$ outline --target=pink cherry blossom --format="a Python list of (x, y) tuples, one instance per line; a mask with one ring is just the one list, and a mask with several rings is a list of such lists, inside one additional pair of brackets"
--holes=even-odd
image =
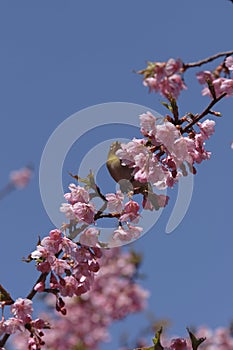
[(209, 71), (200, 71), (202, 72), (198, 72), (196, 75), (197, 78), (199, 83), (203, 85), (204, 84), (206, 84), (208, 80), (211, 81), (215, 80), (214, 79), (214, 78), (213, 74)]
[(201, 133), (205, 140), (209, 139), (211, 135), (213, 135), (215, 131), (215, 121), (208, 119), (201, 123), (197, 123), (198, 127), (199, 126)]
[(157, 77), (153, 76), (154, 77), (150, 76), (152, 77), (148, 77), (143, 80), (143, 85), (147, 87), (149, 87), (149, 92), (154, 92), (152, 91), (158, 92), (159, 90), (159, 85)]
[(45, 288), (45, 283), (44, 282), (40, 282), (38, 283), (34, 286), (34, 290), (39, 292), (43, 292)]
[(70, 275), (72, 276), (65, 276), (63, 282), (64, 280), (64, 283), (60, 283), (59, 288), (60, 293), (62, 296), (66, 296), (71, 297), (75, 294), (78, 288), (79, 284), (77, 280), (74, 276)]
[(228, 56), (225, 61), (225, 63), (226, 67), (230, 70), (233, 70), (233, 56)]
[(188, 350), (187, 347), (187, 342), (186, 340), (181, 338), (176, 338), (178, 339), (172, 339), (169, 349), (174, 350)]
[(159, 89), (161, 94), (166, 97), (168, 98), (172, 97), (176, 99), (177, 99), (181, 91), (187, 88), (179, 74), (174, 74), (170, 76), (163, 79), (160, 84)]
[(120, 158), (124, 164), (126, 164), (134, 169), (133, 173), (134, 179), (142, 183), (150, 182), (154, 184), (163, 180), (167, 176), (166, 169), (161, 166), (158, 161), (156, 157), (145, 145), (145, 140), (138, 140), (134, 139), (127, 144), (122, 144), (122, 149), (118, 150), (117, 154)]
[(117, 242), (128, 242), (132, 240), (134, 240), (140, 237), (140, 235), (143, 230), (141, 227), (130, 225), (128, 223), (127, 228), (125, 227), (119, 226), (118, 229), (114, 230), (113, 239), (113, 247), (114, 245), (114, 241)]
[(21, 189), (27, 186), (32, 176), (32, 171), (30, 168), (26, 167), (19, 170), (13, 171), (10, 174), (10, 179), (13, 185), (17, 188)]
[(105, 195), (105, 199), (106, 197), (108, 204), (107, 202), (107, 207), (109, 211), (114, 212), (121, 212), (121, 211), (123, 207), (124, 194), (120, 191), (117, 191), (116, 194), (112, 193), (109, 193)]
[(138, 155), (135, 155), (134, 159), (135, 163), (134, 168), (135, 169), (133, 175), (134, 175), (134, 179), (142, 183), (144, 183), (148, 182), (149, 177), (151, 169), (156, 167), (156, 165), (157, 161), (155, 157), (153, 157), (152, 153), (149, 151), (147, 151), (147, 154), (143, 153), (139, 153)]
[(204, 139), (201, 133), (199, 133), (195, 135), (195, 139), (193, 139), (185, 138), (187, 145), (189, 153), (193, 160), (193, 162), (200, 163), (204, 160), (206, 160), (210, 159), (210, 157), (211, 153), (205, 150), (204, 145)]
[(117, 150), (116, 155), (122, 160), (122, 164), (124, 165), (128, 165), (129, 167), (133, 167), (135, 163), (134, 159), (138, 154), (142, 154), (146, 155), (148, 153), (148, 149), (145, 146), (146, 141), (142, 139), (138, 139), (132, 138), (134, 139), (126, 144), (124, 143), (121, 144), (121, 149)]
[(170, 122), (164, 122), (163, 124), (159, 125), (157, 125), (157, 131), (156, 136), (157, 140), (163, 144), (168, 150), (172, 148), (175, 141), (177, 139), (181, 136), (180, 133), (175, 126)]
[[(120, 320), (133, 313), (143, 310), (145, 306), (149, 293), (137, 284), (133, 277), (136, 271), (136, 266), (132, 261), (130, 253), (123, 252), (116, 248), (109, 250), (104, 250), (100, 263), (101, 267), (89, 291), (78, 298), (74, 297), (64, 298), (67, 311), (67, 317), (55, 314), (53, 318), (51, 314), (47, 316), (51, 324), (57, 326), (51, 328), (47, 333), (45, 329), (45, 349), (50, 350), (55, 349), (60, 350), (76, 348), (78, 343), (87, 350), (98, 350), (101, 342), (110, 340), (108, 329), (111, 324), (116, 320)], [(19, 350), (23, 350), (27, 349), (28, 340), (25, 337), (25, 333), (21, 333), (14, 338), (14, 342)], [(47, 302), (50, 307), (54, 305), (54, 296), (51, 295), (47, 297)]]
[(78, 202), (73, 205), (75, 217), (78, 221), (83, 222), (89, 224), (93, 223), (94, 221), (95, 209), (94, 204), (90, 203), (89, 204)]
[[(89, 247), (81, 246), (77, 245), (66, 237), (62, 237), (59, 230), (52, 230), (49, 236), (43, 238), (43, 239), (37, 247), (36, 251), (32, 252), (31, 258), (36, 261), (38, 270), (44, 273), (50, 274), (50, 288), (55, 289), (64, 296), (68, 293), (69, 296), (74, 294), (79, 295), (87, 291), (90, 287), (93, 281), (95, 272), (98, 272), (98, 265), (96, 259), (101, 258), (101, 250), (97, 247), (93, 247), (90, 252)], [(82, 239), (87, 243), (94, 243), (94, 238), (96, 243), (97, 233), (99, 231), (94, 228), (90, 228), (85, 231)], [(36, 285), (35, 288), (38, 291), (42, 291), (45, 289), (45, 285)], [(74, 281), (73, 278), (76, 280), (73, 290), (70, 286), (70, 280)], [(72, 279), (66, 278), (73, 276)]]
[(73, 205), (68, 203), (62, 203), (60, 209), (61, 212), (65, 214), (66, 218), (71, 220), (75, 220), (75, 216), (74, 209)]
[(143, 81), (144, 86), (148, 86), (150, 91), (160, 92), (164, 96), (169, 99), (170, 97), (177, 98), (182, 90), (187, 88), (183, 81), (181, 75), (181, 71), (183, 64), (181, 60), (176, 60), (172, 58), (165, 62), (160, 62), (150, 63), (144, 71), (145, 73), (148, 72), (145, 77)]
[(26, 323), (31, 320), (31, 316), (33, 311), (32, 305), (32, 301), (28, 299), (18, 298), (11, 307), (11, 311), (14, 315), (17, 318), (21, 320)]
[[(227, 93), (227, 97), (233, 95), (233, 79), (230, 79), (223, 77), (220, 76), (216, 78), (210, 71), (203, 71), (205, 72), (200, 72), (197, 74), (197, 78), (200, 84), (206, 84), (209, 80), (213, 86), (217, 97), (221, 95), (223, 93)], [(212, 97), (212, 95), (208, 86), (206, 86), (202, 91), (203, 96), (207, 95), (211, 97)]]
[(100, 231), (93, 227), (89, 227), (91, 228), (87, 228), (80, 236), (79, 242), (83, 245), (90, 246), (94, 246), (98, 245), (98, 238)]
[(136, 202), (132, 200), (131, 200), (125, 204), (124, 209), (122, 215), (121, 215), (119, 220), (122, 222), (127, 222), (129, 221), (137, 223), (140, 216), (139, 212), (140, 208), (139, 204)]
[(17, 332), (18, 331), (24, 331), (24, 323), (20, 318), (14, 317), (10, 317), (10, 318), (4, 321), (4, 332), (9, 334), (13, 334)]
[(160, 163), (159, 162), (155, 154), (152, 154), (149, 150), (146, 158), (139, 154), (136, 158), (135, 156), (136, 165), (134, 178), (139, 181), (143, 183), (144, 182), (149, 182), (153, 185), (157, 187), (159, 189), (163, 189), (167, 187), (167, 185), (163, 186), (162, 183), (166, 184), (166, 179), (168, 175), (166, 168)]
[(69, 186), (70, 192), (65, 194), (64, 196), (67, 201), (72, 205), (78, 202), (84, 203), (88, 203), (89, 201), (89, 194), (84, 188), (80, 186), (76, 186), (75, 184), (70, 184)]
[(66, 271), (70, 270), (70, 266), (67, 261), (66, 261), (63, 259), (61, 259), (54, 257), (53, 261), (51, 265), (52, 270), (59, 276), (62, 276)]
[(0, 320), (0, 336), (2, 336), (6, 331), (6, 327), (4, 318), (2, 317)]
[[(172, 158), (168, 158), (172, 161), (173, 160), (176, 167), (177, 168), (181, 166), (185, 161), (190, 164), (193, 164), (193, 159), (188, 150), (186, 138), (182, 137), (178, 138), (180, 139), (175, 140), (174, 144), (170, 146), (172, 148), (170, 149)], [(173, 167), (169, 168), (172, 169), (176, 169)]]
[(156, 131), (156, 124), (157, 118), (153, 116), (154, 115), (150, 112), (146, 112), (146, 113), (140, 115), (140, 124), (141, 128), (140, 130), (142, 134), (143, 135), (147, 137), (151, 137), (155, 135)]
[(222, 93), (226, 92), (228, 97), (233, 95), (233, 79), (230, 79), (222, 78), (221, 85), (221, 91)]
[(172, 75), (177, 72), (182, 68), (183, 64), (181, 60), (179, 59), (176, 60), (172, 58), (170, 58), (166, 63), (165, 69), (166, 75), (170, 76), (171, 75)]

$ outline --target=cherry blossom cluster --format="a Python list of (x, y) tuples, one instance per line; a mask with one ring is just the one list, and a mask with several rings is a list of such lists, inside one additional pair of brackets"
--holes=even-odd
[[(49, 235), (42, 239), (39, 243), (36, 250), (30, 254), (30, 259), (35, 260), (37, 265), (37, 270), (44, 274), (49, 275), (49, 285), (48, 289), (46, 288), (45, 279), (35, 285), (34, 289), (39, 292), (46, 291), (65, 297), (66, 296), (70, 297), (74, 295), (78, 296), (89, 290), (94, 278), (94, 274), (99, 270), (99, 265), (98, 260), (102, 254), (100, 248), (96, 247), (91, 248), (74, 243), (73, 241), (64, 236), (60, 230), (51, 230)], [(57, 300), (57, 309), (63, 313), (65, 313), (64, 305), (60, 305), (60, 299)]]
[[(143, 139), (134, 139), (126, 144), (122, 143), (116, 152), (116, 156), (120, 159), (122, 166), (132, 170), (131, 174), (133, 179), (131, 186), (134, 185), (133, 192), (129, 195), (140, 193), (143, 195), (142, 207), (147, 210), (157, 210), (167, 205), (169, 197), (163, 194), (158, 194), (153, 191), (153, 187), (159, 190), (164, 190), (168, 187), (172, 187), (177, 183), (181, 176), (186, 176), (189, 171), (194, 174), (197, 173), (194, 165), (210, 158), (210, 152), (206, 151), (205, 146), (205, 142), (214, 133), (215, 121), (207, 119), (202, 122), (186, 117), (179, 119), (176, 114), (174, 118), (167, 116), (162, 122), (154, 116), (150, 112), (140, 115), (140, 123)], [(97, 209), (93, 200), (93, 193), (88, 192), (94, 188), (89, 186), (85, 187), (73, 184), (69, 184), (69, 192), (64, 195), (67, 202), (62, 204), (60, 209), (70, 221), (70, 225), (66, 226), (73, 229), (69, 236), (73, 238), (79, 234), (79, 243), (91, 246), (97, 246), (102, 243), (99, 239), (100, 232), (94, 227), (95, 223), (99, 218), (110, 217), (118, 219), (118, 227), (113, 231), (112, 238), (109, 242), (112, 246), (137, 239), (141, 235), (142, 227), (134, 225), (139, 222), (140, 214), (140, 207), (138, 203), (131, 198), (125, 203), (125, 194), (120, 190), (115, 193), (109, 193), (101, 196), (105, 203), (104, 207), (101, 210)], [(176, 106), (175, 101), (172, 99), (173, 109), (173, 113)], [(79, 227), (84, 224), (85, 229)], [(193, 128), (195, 123), (196, 129)]]
[(32, 320), (32, 303), (31, 298), (38, 292), (52, 293), (56, 299), (56, 310), (65, 316), (67, 312), (65, 303), (62, 297), (80, 296), (89, 290), (93, 282), (95, 273), (99, 270), (99, 265), (98, 260), (102, 255), (101, 249), (97, 247), (90, 247), (75, 243), (71, 240), (64, 236), (60, 230), (56, 229), (51, 231), (48, 236), (38, 242), (37, 249), (30, 254), (26, 261), (36, 260), (37, 270), (41, 272), (40, 277), (28, 297), (24, 299), (20, 298), (14, 302), (7, 291), (1, 286), (0, 290), (1, 302), (0, 304), (2, 308), (6, 305), (11, 305), (11, 312), (15, 316), (6, 320), (3, 317), (0, 323), (0, 337), (5, 333), (6, 340), (9, 335), (19, 331), (22, 332), (28, 331), (29, 333), (25, 339), (24, 349), (33, 350), (40, 350), (44, 344), (42, 328), (50, 328), (49, 324), (42, 319)]
[[(157, 210), (166, 206), (169, 198), (165, 195), (155, 193), (153, 189), (164, 190), (178, 182), (181, 176), (187, 176), (189, 172), (196, 174), (195, 165), (210, 158), (211, 153), (205, 149), (205, 143), (214, 132), (215, 121), (207, 119), (200, 121), (209, 114), (219, 117), (220, 113), (213, 111), (212, 106), (225, 96), (233, 94), (232, 84), (233, 80), (225, 77), (219, 77), (222, 72), (229, 73), (233, 68), (233, 57), (228, 53), (219, 53), (213, 57), (194, 63), (186, 64), (179, 60), (170, 59), (166, 62), (149, 62), (147, 68), (137, 73), (144, 74), (144, 84), (148, 86), (151, 91), (159, 92), (168, 99), (170, 104), (164, 103), (173, 116), (167, 115), (162, 122), (148, 111), (140, 116), (142, 138), (133, 140), (126, 144), (122, 143), (115, 153), (120, 160), (120, 167), (125, 167), (125, 171), (121, 168), (118, 173), (114, 175), (114, 167), (110, 172), (114, 179), (120, 179), (120, 171), (130, 177), (126, 179), (131, 186), (131, 191), (126, 191), (125, 186), (120, 186), (120, 191), (99, 196), (105, 201), (105, 205), (98, 210), (92, 200), (95, 196), (87, 191), (94, 186), (84, 188), (73, 184), (69, 186), (70, 192), (64, 195), (68, 203), (63, 203), (60, 209), (70, 221), (69, 229), (70, 237), (74, 238), (79, 234), (80, 243), (95, 246), (102, 243), (99, 239), (100, 233), (94, 226), (83, 232), (83, 229), (90, 225), (94, 225), (98, 219), (106, 217), (117, 218), (119, 226), (113, 231), (111, 246), (131, 241), (140, 237), (143, 228), (134, 225), (139, 222), (139, 215), (140, 205), (131, 199), (133, 194), (143, 194), (142, 207), (147, 210)], [(181, 75), (189, 68), (198, 66), (225, 55), (226, 58), (213, 74), (207, 71), (198, 73), (199, 82), (208, 84), (207, 90), (213, 99), (207, 108), (200, 114), (187, 113), (184, 117), (179, 117), (178, 107), (176, 103), (176, 99), (182, 89), (186, 88)], [(130, 199), (126, 204), (124, 201), (126, 192)], [(81, 224), (85, 226), (76, 227)]]
[[(144, 86), (149, 87), (149, 92), (158, 92), (166, 98), (170, 100), (172, 98), (177, 99), (181, 91), (187, 88), (184, 82), (183, 75), (188, 68), (196, 67), (211, 61), (216, 58), (224, 56), (224, 53), (222, 53), (199, 62), (188, 64), (186, 64), (179, 59), (170, 58), (167, 62), (149, 62), (145, 69), (138, 71), (138, 74), (143, 74), (143, 82)], [(229, 53), (225, 53), (226, 57), (222, 64), (219, 65), (215, 70), (211, 71), (207, 70), (197, 73), (197, 78), (200, 84), (208, 84), (202, 91), (202, 95), (208, 95), (215, 98), (224, 93), (228, 96), (233, 96), (233, 77), (230, 73), (233, 69), (233, 56), (230, 56)]]
[(217, 97), (226, 92), (227, 96), (233, 96), (233, 56), (228, 56), (222, 64), (218, 66), (215, 70), (211, 72), (212, 71), (207, 70), (197, 73), (197, 78), (200, 84), (207, 84), (207, 85), (202, 91), (202, 95), (207, 95), (215, 97)]
[[(139, 212), (140, 208), (139, 204), (131, 199), (124, 203), (125, 196), (121, 191), (117, 191), (117, 194), (109, 193), (104, 196), (104, 199), (106, 204), (105, 209), (109, 210), (107, 213), (99, 212), (95, 206), (94, 202), (90, 201), (90, 195), (84, 187), (70, 183), (69, 188), (70, 192), (65, 194), (64, 196), (68, 203), (62, 203), (60, 210), (65, 213), (66, 217), (70, 220), (72, 228), (73, 227), (79, 224), (85, 224), (87, 225), (94, 224), (97, 219), (108, 216), (108, 217), (117, 218), (119, 225), (113, 232), (111, 244), (112, 246), (121, 241), (130, 241), (139, 237), (142, 230), (142, 228), (133, 224), (138, 223), (140, 216)], [(99, 245), (99, 236), (100, 232), (94, 227), (90, 227), (80, 232), (79, 241), (82, 244), (94, 247)], [(75, 229), (71, 234), (72, 238), (74, 235)]]
[[(100, 342), (109, 340), (108, 328), (114, 320), (118, 320), (122, 319), (128, 315), (142, 310), (145, 306), (146, 300), (148, 297), (148, 292), (140, 287), (134, 280), (134, 276), (137, 270), (139, 259), (136, 254), (122, 253), (118, 247), (110, 250), (104, 250), (102, 258), (99, 261), (100, 268), (95, 277), (91, 290), (79, 297), (65, 298), (67, 313), (66, 317), (60, 314), (56, 315), (54, 319), (49, 315), (45, 314), (51, 325), (51, 329), (45, 334), (46, 349), (51, 350), (56, 348), (57, 350), (70, 349), (75, 349), (95, 350), (99, 349)], [(25, 340), (23, 334), (18, 334), (14, 340), (14, 344), (17, 350), (25, 350)], [(54, 301), (51, 294), (47, 299), (48, 305), (53, 305)], [(52, 327), (55, 322), (56, 327)]]
[(26, 340), (26, 344), (25, 349), (32, 350), (40, 350), (45, 343), (43, 339), (44, 333), (41, 329), (46, 329), (50, 328), (49, 323), (40, 318), (33, 320), (32, 317), (33, 308), (32, 305), (32, 301), (26, 298), (19, 298), (11, 305), (10, 310), (13, 315), (14, 316), (7, 319), (3, 316), (0, 322), (0, 337), (4, 334), (9, 334), (7, 335), (18, 333), (16, 332), (21, 332), (24, 336)]
[(96, 211), (96, 210), (95, 206), (93, 202), (90, 202), (90, 197), (88, 191), (84, 189), (84, 188), (80, 186), (76, 186), (75, 184), (70, 184), (69, 186), (70, 192), (65, 194), (64, 196), (68, 203), (63, 203), (60, 209), (61, 211), (65, 213), (66, 217), (71, 220), (74, 220), (78, 222), (88, 224), (88, 225), (94, 223), (94, 219)]
[[(196, 172), (194, 166), (195, 163), (201, 163), (202, 161), (210, 158), (210, 152), (205, 150), (205, 142), (214, 132), (215, 121), (208, 119), (201, 123), (197, 122), (199, 133), (192, 129), (188, 136), (184, 136), (181, 129), (177, 128), (175, 124), (168, 119), (159, 125), (157, 118), (153, 116), (150, 112), (140, 115), (141, 125), (141, 132), (145, 138), (141, 139), (134, 139), (126, 144), (122, 143), (121, 149), (116, 152), (123, 164), (133, 169), (133, 173), (134, 179), (142, 183), (150, 183), (157, 188), (161, 190), (174, 185), (182, 175), (187, 175), (187, 170), (184, 164), (187, 164), (188, 168), (192, 173)], [(158, 201), (161, 201), (158, 206), (164, 206), (166, 201), (165, 197), (158, 197)], [(148, 200), (151, 200), (149, 195)]]
[(185, 84), (182, 77), (183, 69), (183, 62), (179, 59), (175, 59), (171, 58), (166, 62), (148, 62), (148, 66), (143, 70), (137, 72), (144, 75), (143, 85), (149, 87), (149, 91), (159, 92), (165, 97), (169, 99), (171, 97), (177, 99), (181, 91), (187, 88)]

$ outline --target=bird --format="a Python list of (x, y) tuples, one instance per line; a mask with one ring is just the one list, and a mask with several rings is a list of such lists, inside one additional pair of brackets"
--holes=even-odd
[(112, 178), (119, 184), (121, 192), (129, 194), (142, 194), (144, 204), (148, 198), (155, 210), (159, 210), (159, 206), (157, 200), (157, 195), (153, 191), (151, 184), (148, 182), (143, 183), (134, 179), (133, 173), (134, 169), (129, 167), (128, 165), (123, 165), (121, 159), (115, 154), (121, 147), (121, 143), (115, 140), (110, 146), (108, 154), (107, 163), (106, 161), (107, 168)]
[(120, 189), (123, 193), (132, 194), (143, 194), (143, 200), (145, 203), (148, 198), (155, 210), (159, 209), (157, 198), (157, 194), (154, 193), (151, 184), (148, 182), (143, 183), (138, 181), (134, 179), (133, 173), (134, 169), (126, 165), (123, 165), (121, 160), (116, 154), (117, 150), (121, 149), (121, 143), (118, 141), (114, 141), (110, 146), (106, 163), (107, 168), (112, 178), (118, 183), (119, 183)]
[(120, 148), (121, 150), (121, 143), (117, 141), (115, 141), (110, 145), (110, 149), (109, 150), (106, 164), (109, 172), (111, 176), (116, 182), (120, 182), (121, 180), (125, 180), (129, 181), (133, 179), (133, 174), (132, 176), (133, 169), (125, 165), (122, 165), (122, 162), (116, 154), (116, 153)]
[(116, 154), (116, 153), (120, 148), (121, 150), (121, 143), (117, 141), (114, 141), (110, 146), (110, 148), (108, 154), (107, 163), (106, 161), (107, 168), (112, 178), (118, 183), (119, 183), (121, 191), (126, 192), (133, 191), (135, 195), (136, 194), (138, 193), (142, 193), (142, 190), (145, 190), (146, 184), (135, 180), (133, 174), (134, 169), (126, 165), (123, 165), (122, 162)]

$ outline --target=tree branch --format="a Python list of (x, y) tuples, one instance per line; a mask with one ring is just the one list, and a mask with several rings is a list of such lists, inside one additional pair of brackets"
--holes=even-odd
[(220, 57), (224, 56), (228, 56), (233, 54), (233, 50), (231, 51), (221, 52), (209, 57), (199, 61), (195, 62), (188, 63), (184, 63), (183, 67), (183, 71), (185, 71), (189, 68), (197, 67), (210, 62)]
[(223, 93), (217, 98), (212, 100), (202, 113), (197, 115), (193, 120), (182, 129), (180, 130), (181, 134), (182, 134), (189, 131), (189, 129), (210, 112), (212, 107), (224, 97), (228, 94), (226, 93), (227, 92)]

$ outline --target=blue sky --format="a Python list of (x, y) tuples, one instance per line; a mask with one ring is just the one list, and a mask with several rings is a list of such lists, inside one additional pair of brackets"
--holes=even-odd
[[(165, 60), (179, 57), (185, 62), (194, 61), (218, 52), (232, 49), (232, 24), (233, 6), (228, 0), (203, 0), (189, 1), (185, 0), (107, 1), (52, 0), (48, 1), (9, 1), (0, 3), (0, 70), (1, 160), (0, 183), (3, 187), (10, 171), (19, 168), (30, 161), (35, 164), (35, 175), (28, 189), (10, 194), (1, 204), (1, 248), (0, 282), (15, 298), (26, 294), (36, 275), (32, 265), (24, 264), (19, 260), (33, 249), (39, 235), (46, 235), (53, 226), (43, 207), (40, 195), (38, 177), (40, 159), (47, 140), (56, 127), (69, 116), (82, 109), (97, 104), (116, 101), (136, 103), (147, 106), (163, 114), (167, 112), (161, 104), (163, 97), (150, 94), (141, 84), (141, 79), (132, 71), (143, 68), (147, 60)], [(213, 152), (211, 160), (200, 165), (195, 180), (193, 197), (189, 210), (180, 226), (170, 235), (165, 235), (165, 228), (176, 197), (176, 189), (171, 195), (171, 203), (164, 211), (156, 227), (135, 243), (134, 248), (143, 252), (144, 260), (142, 271), (148, 277), (141, 283), (151, 291), (148, 309), (158, 317), (168, 317), (172, 322), (170, 333), (184, 335), (186, 326), (205, 324), (211, 327), (226, 326), (233, 317), (232, 246), (232, 169), (233, 155), (230, 145), (233, 138), (232, 99), (226, 99), (217, 106), (224, 116), (217, 120), (216, 133), (208, 143), (207, 148)], [(208, 102), (208, 98), (200, 97), (201, 86), (196, 82), (179, 98), (180, 112), (200, 112)], [(137, 333), (138, 327), (145, 326), (145, 320), (141, 317), (113, 327), (111, 348), (117, 348), (117, 337), (126, 326), (132, 335)], [(108, 138), (105, 129), (97, 136), (93, 135), (74, 149), (79, 153), (86, 152), (93, 139), (99, 142)], [(75, 169), (78, 157), (71, 151), (64, 164), (63, 173)], [(187, 84), (192, 81), (195, 72), (189, 71), (186, 77)], [(69, 182), (64, 174), (64, 187)], [(110, 346), (103, 345), (104, 350)]]

